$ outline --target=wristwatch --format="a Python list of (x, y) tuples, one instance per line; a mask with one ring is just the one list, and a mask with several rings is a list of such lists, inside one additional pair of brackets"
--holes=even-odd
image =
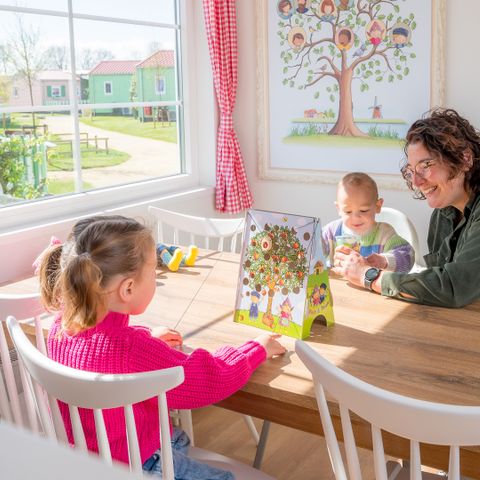
[(379, 276), (381, 272), (381, 270), (377, 268), (373, 267), (367, 269), (364, 275), (364, 287), (372, 291), (373, 291), (372, 284)]

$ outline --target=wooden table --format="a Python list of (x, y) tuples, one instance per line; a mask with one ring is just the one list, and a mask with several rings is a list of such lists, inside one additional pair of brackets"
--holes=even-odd
[[(331, 279), (331, 287), (334, 303), (335, 325), (329, 328), (315, 325), (308, 342), (328, 359), (346, 371), (370, 383), (394, 392), (426, 400), (465, 405), (480, 405), (480, 302), (461, 309), (446, 309), (412, 304), (379, 296), (367, 291), (353, 287), (342, 280)], [(262, 333), (259, 329), (234, 323), (233, 318), (239, 256), (235, 254), (214, 252), (201, 252), (195, 267), (185, 268), (176, 273), (162, 271), (158, 277), (158, 288), (152, 303), (143, 315), (132, 318), (132, 322), (150, 326), (167, 325), (182, 331), (187, 348), (202, 347), (212, 351), (226, 343), (237, 345)], [(309, 373), (294, 353), (294, 339), (283, 336), (282, 341), (289, 350), (286, 355), (266, 362), (255, 372), (247, 385), (236, 394), (220, 403), (222, 407), (316, 434), (322, 434), (311, 378)], [(462, 474), (480, 479), (480, 447), (470, 447), (461, 449)], [(422, 449), (422, 463), (446, 470), (448, 463), (447, 448), (424, 445)], [(388, 434), (384, 434), (385, 451), (394, 456), (409, 458), (408, 442)], [(368, 425), (356, 418), (354, 424), (358, 444), (371, 449), (371, 434)], [(33, 284), (29, 281), (2, 290), (25, 292), (26, 284), (30, 290)], [(336, 432), (341, 438), (341, 427)]]

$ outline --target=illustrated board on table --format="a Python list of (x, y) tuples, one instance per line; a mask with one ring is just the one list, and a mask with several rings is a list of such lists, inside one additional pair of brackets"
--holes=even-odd
[(334, 323), (332, 298), (322, 245), (321, 223), (319, 218), (256, 210), (249, 210), (246, 215), (246, 223), (237, 290), (236, 304), (234, 320), (239, 323), (255, 326), (271, 332), (276, 332), (296, 338), (307, 338), (314, 320), (328, 326)]

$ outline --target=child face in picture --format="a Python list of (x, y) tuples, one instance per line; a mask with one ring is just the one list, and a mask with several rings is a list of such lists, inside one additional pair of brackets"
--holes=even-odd
[(339, 43), (343, 46), (344, 46), (348, 45), (349, 41), (348, 35), (344, 32), (341, 32), (339, 35)]
[(284, 15), (288, 16), (292, 7), (290, 3), (286, 3), (281, 6), (281, 11)]
[(407, 38), (405, 35), (398, 33), (397, 34), (393, 34), (392, 37), (393, 43), (400, 45), (406, 44), (407, 42)]
[(293, 43), (295, 47), (301, 47), (303, 44), (304, 43), (304, 39), (302, 35), (300, 34), (296, 34), (293, 38)]
[(364, 186), (349, 186), (346, 188), (341, 184), (338, 189), (336, 205), (338, 212), (345, 226), (354, 233), (358, 235), (362, 235), (368, 233), (376, 224), (375, 218), (376, 214), (380, 212), (383, 200), (375, 197), (372, 191)]

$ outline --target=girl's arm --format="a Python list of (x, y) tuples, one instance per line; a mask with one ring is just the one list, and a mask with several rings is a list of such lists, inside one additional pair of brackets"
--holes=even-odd
[(184, 383), (168, 393), (169, 408), (185, 409), (198, 408), (215, 403), (231, 395), (241, 388), (246, 384), (252, 373), (266, 358), (267, 354), (265, 348), (256, 341), (250, 341), (238, 347), (225, 346), (212, 353), (200, 348), (188, 355), (182, 352), (171, 348), (164, 342), (142, 332), (133, 336), (129, 355), (134, 371), (139, 372), (167, 368), (180, 365), (184, 367), (185, 379)]

